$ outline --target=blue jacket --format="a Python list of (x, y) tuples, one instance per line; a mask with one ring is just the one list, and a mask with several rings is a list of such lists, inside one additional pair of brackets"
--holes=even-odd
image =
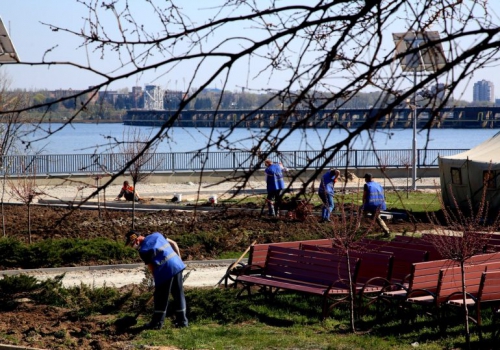
[(384, 191), (381, 185), (377, 182), (369, 181), (364, 186), (364, 190), (367, 194), (366, 200), (362, 208), (367, 211), (386, 210), (386, 204), (385, 200)]
[(327, 193), (333, 195), (334, 193), (334, 186), (336, 181), (336, 177), (333, 171), (329, 171), (323, 175), (321, 179), (320, 185), (318, 191), (319, 194)]
[(166, 282), (175, 275), (185, 269), (185, 265), (180, 258), (175, 252), (170, 244), (162, 234), (158, 232), (155, 232), (145, 237), (139, 249), (139, 254), (142, 260), (147, 264), (151, 264), (154, 266), (153, 275), (156, 286)]
[(272, 191), (281, 190), (285, 188), (285, 184), (284, 182), (282, 169), (280, 165), (278, 164), (272, 164), (265, 169), (267, 187), (267, 191)]

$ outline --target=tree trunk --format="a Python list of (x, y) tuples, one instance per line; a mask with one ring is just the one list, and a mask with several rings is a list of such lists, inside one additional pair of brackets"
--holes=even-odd
[(131, 226), (132, 230), (135, 230), (135, 208), (136, 200), (135, 202), (136, 194), (136, 183), (134, 180), (133, 185), (133, 191), (132, 216), (132, 224)]
[(468, 308), (466, 302), (466, 291), (465, 276), (464, 261), (460, 261), (461, 267), (462, 289), (462, 295), (464, 311), (465, 331), (467, 349), (470, 349), (470, 334)]
[(29, 202), (27, 206), (28, 212), (28, 232), (29, 244), (33, 243), (32, 242), (31, 231), (31, 206)]
[(351, 330), (354, 334), (356, 332), (355, 323), (355, 299), (354, 288), (353, 284), (352, 277), (350, 262), (350, 258), (349, 249), (346, 249), (347, 264), (348, 270), (349, 291), (350, 307), (350, 322)]

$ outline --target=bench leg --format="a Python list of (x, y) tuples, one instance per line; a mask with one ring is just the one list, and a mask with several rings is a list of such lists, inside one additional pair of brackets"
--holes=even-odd
[(248, 296), (251, 296), (251, 289), (252, 285), (250, 284), (244, 283), (240, 283), (242, 284), (242, 288), (240, 290), (237, 294), (236, 296), (237, 298), (241, 297), (244, 292), (246, 291)]

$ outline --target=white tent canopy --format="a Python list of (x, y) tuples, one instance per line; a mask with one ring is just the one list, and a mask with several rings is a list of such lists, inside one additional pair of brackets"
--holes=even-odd
[(456, 155), (439, 158), (439, 166), (441, 187), (444, 204), (449, 207), (454, 208), (468, 209), (471, 203), (473, 208), (477, 208), (481, 202), (483, 194), (491, 209), (497, 212), (500, 210), (500, 166), (500, 132), (486, 141), (469, 150)]

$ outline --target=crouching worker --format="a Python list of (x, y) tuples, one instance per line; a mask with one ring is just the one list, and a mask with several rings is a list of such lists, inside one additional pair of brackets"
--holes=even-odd
[(177, 243), (171, 239), (165, 238), (160, 232), (155, 232), (147, 236), (143, 236), (134, 231), (129, 231), (126, 236), (126, 244), (131, 246), (137, 250), (142, 260), (147, 264), (149, 269), (153, 275), (155, 284), (154, 297), (154, 312), (151, 321), (144, 327), (150, 329), (161, 329), (164, 325), (170, 292), (173, 296), (175, 311), (175, 327), (188, 327), (188, 321), (186, 315), (186, 304), (183, 286), (183, 280), (182, 273), (186, 266), (180, 258), (180, 252)]
[(134, 190), (134, 187), (130, 185), (128, 181), (124, 181), (123, 185), (120, 192), (116, 198), (115, 199), (115, 200), (119, 200), (123, 197), (125, 197), (125, 200), (129, 201), (133, 201), (135, 200), (136, 202), (141, 201), (141, 198), (140, 198), (138, 193)]
[(373, 177), (371, 173), (366, 173), (364, 177), (365, 181), (363, 195), (363, 203), (362, 210), (366, 213), (372, 214), (374, 218), (384, 233), (384, 237), (390, 237), (390, 231), (384, 221), (380, 216), (380, 210), (386, 210), (386, 205), (384, 191), (383, 187), (377, 182), (373, 181)]

